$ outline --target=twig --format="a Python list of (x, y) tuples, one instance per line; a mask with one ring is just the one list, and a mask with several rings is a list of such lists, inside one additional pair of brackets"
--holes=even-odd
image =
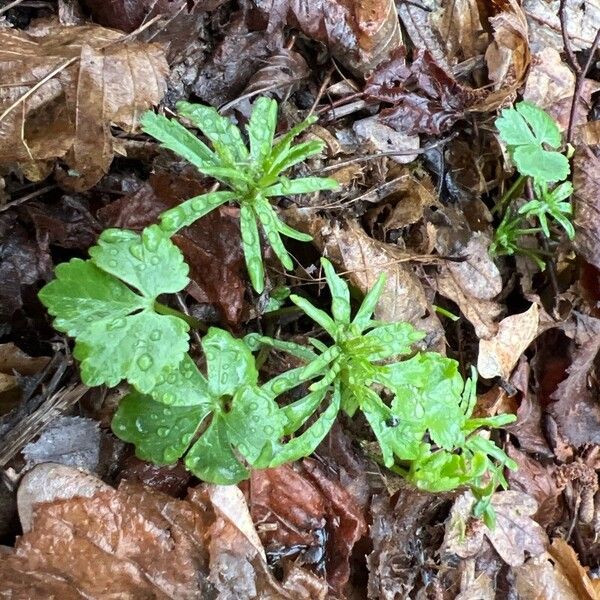
[(414, 154), (422, 154), (434, 148), (444, 145), (456, 137), (459, 133), (454, 133), (449, 136), (421, 148), (383, 152), (373, 154), (358, 156), (348, 160), (325, 167), (317, 172), (320, 174), (326, 172), (333, 171), (346, 166), (359, 162), (363, 162), (387, 156), (410, 156)]
[(335, 69), (335, 63), (334, 66), (329, 69), (319, 89), (316, 97), (307, 116), (310, 117), (314, 112), (324, 93), (327, 86), (331, 80), (331, 78)]
[(0, 206), (0, 213), (4, 212), (15, 207), (23, 204), (27, 202), (32, 199), (44, 194), (49, 191), (57, 187), (56, 185), (50, 185), (45, 187), (44, 187), (4, 205), (5, 206)]
[(4, 13), (22, 3), (25, 0), (14, 0), (14, 1), (10, 3), (4, 7), (0, 8), (0, 15), (4, 14)]
[(585, 65), (582, 67), (577, 59), (572, 47), (568, 32), (566, 8), (566, 0), (560, 0), (559, 11), (559, 18), (561, 26), (561, 33), (568, 64), (575, 75), (575, 86), (570, 109), (569, 119), (566, 136), (566, 141), (571, 144), (573, 137), (573, 132), (575, 117), (577, 106), (580, 100), (586, 76), (590, 68), (600, 42), (600, 28), (597, 32), (589, 52)]

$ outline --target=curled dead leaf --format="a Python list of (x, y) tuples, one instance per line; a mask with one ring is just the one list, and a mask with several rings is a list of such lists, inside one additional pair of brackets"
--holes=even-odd
[(522, 354), (537, 335), (539, 323), (539, 307), (535, 302), (526, 312), (506, 317), (499, 323), (497, 332), (492, 339), (480, 339), (477, 369), (481, 376), (488, 379), (498, 376), (507, 380)]
[(269, 18), (269, 31), (272, 32), (285, 24), (299, 28), (304, 34), (329, 46), (334, 56), (344, 65), (363, 74), (369, 71), (390, 54), (401, 42), (401, 33), (394, 0), (254, 0), (255, 5)]

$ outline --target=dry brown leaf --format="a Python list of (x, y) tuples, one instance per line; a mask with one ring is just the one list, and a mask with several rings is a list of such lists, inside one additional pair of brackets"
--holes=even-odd
[(47, 168), (35, 173), (33, 166), (50, 164), (56, 159), (62, 159), (69, 168), (57, 173), (61, 182), (74, 189), (81, 190), (91, 188), (108, 170), (116, 147), (110, 131), (111, 124), (130, 132), (135, 127), (142, 112), (160, 101), (165, 92), (168, 69), (162, 47), (155, 44), (119, 43), (123, 36), (119, 32), (92, 25), (65, 27), (54, 21), (44, 21), (29, 28), (27, 32), (0, 29), (0, 78), (3, 82), (0, 103), (0, 164), (25, 163), (29, 177), (43, 177), (47, 175)]
[(555, 538), (547, 553), (535, 559), (530, 560), (524, 565), (515, 570), (516, 576), (516, 586), (519, 596), (523, 600), (598, 600), (600, 596), (593, 582), (590, 578), (585, 568), (581, 565), (575, 552), (562, 538)]
[[(530, 25), (530, 38), (532, 50), (537, 52), (546, 47), (551, 47), (562, 53), (563, 49), (563, 41), (561, 33), (561, 26), (558, 14), (560, 0), (523, 0), (523, 9)], [(587, 49), (591, 46), (597, 31), (600, 26), (600, 5), (597, 0), (565, 0), (565, 10), (567, 18), (567, 33), (574, 51)]]
[(574, 222), (576, 233), (574, 243), (577, 250), (587, 261), (599, 269), (600, 267), (600, 151), (596, 148), (584, 147), (578, 149), (575, 155), (573, 163), (574, 207)]
[(474, 557), (479, 553), (486, 538), (506, 563), (514, 567), (524, 564), (526, 553), (534, 557), (543, 553), (547, 543), (547, 538), (543, 528), (530, 517), (537, 511), (537, 504), (533, 498), (521, 492), (509, 490), (495, 493), (492, 497), (491, 503), (496, 513), (496, 527), (491, 531), (482, 521), (474, 520), (471, 514), (475, 499), (471, 492), (466, 492), (458, 498), (453, 507), (447, 525), (442, 551), (447, 554), (467, 558)]
[(304, 34), (329, 46), (334, 56), (344, 65), (361, 73), (367, 73), (401, 44), (401, 33), (394, 0), (253, 0), (259, 9), (267, 15), (269, 20), (269, 31), (272, 32), (285, 24), (299, 28)]
[(580, 563), (577, 554), (569, 544), (562, 538), (555, 538), (549, 549), (549, 553), (555, 561), (556, 561), (577, 591), (579, 600), (598, 600), (599, 597), (586, 569)]
[[(531, 102), (548, 111), (557, 122), (561, 129), (566, 130), (569, 124), (571, 107), (575, 86), (575, 76), (572, 71), (562, 60), (559, 52), (553, 48), (546, 48), (532, 56), (531, 65), (522, 98)], [(576, 128), (587, 123), (587, 116), (591, 107), (591, 96), (600, 89), (600, 84), (586, 78), (579, 96), (573, 123)]]
[(539, 321), (539, 306), (534, 303), (527, 311), (504, 318), (499, 324), (497, 333), (492, 339), (480, 339), (477, 368), (481, 376), (489, 379), (499, 376), (507, 380), (522, 354), (534, 339), (538, 331)]
[(442, 8), (434, 13), (432, 18), (446, 47), (448, 63), (453, 64), (484, 54), (488, 44), (488, 35), (483, 26), (477, 0), (445, 0), (442, 4)]
[(514, 0), (507, 0), (501, 3), (504, 10), (489, 19), (491, 25), (493, 29), (493, 42), (488, 46), (485, 56), (489, 78), (493, 84), (493, 92), (479, 104), (476, 110), (488, 111), (498, 107), (514, 94), (524, 81), (530, 61), (527, 20), (519, 4)]
[(501, 305), (493, 300), (502, 290), (502, 280), (498, 269), (490, 257), (488, 252), (489, 240), (481, 234), (472, 234), (466, 246), (461, 249), (452, 251), (450, 242), (445, 240), (438, 232), (438, 240), (437, 247), (439, 252), (446, 255), (460, 257), (465, 259), (457, 262), (449, 261), (443, 263), (436, 278), (437, 289), (440, 294), (456, 303), (465, 317), (473, 326), (478, 337), (482, 339), (492, 338), (496, 334), (498, 327), (496, 321), (502, 309)]
[(600, 405), (598, 401), (598, 386), (593, 377), (595, 361), (600, 349), (600, 320), (583, 314), (576, 314), (576, 326), (574, 336), (574, 348), (571, 353), (572, 362), (567, 371), (568, 375), (566, 379), (560, 383), (551, 397), (555, 402), (550, 405), (550, 412), (554, 417), (562, 435), (575, 447), (581, 447), (587, 444), (600, 444)]
[[(15, 548), (3, 553), (0, 568), (3, 594), (10, 598), (27, 600), (103, 598), (200, 600), (206, 598), (280, 600), (323, 600), (327, 591), (326, 582), (298, 566), (285, 571), (281, 584), (272, 576), (264, 559), (264, 551), (253, 526), (243, 494), (234, 486), (201, 486), (190, 491), (189, 500), (177, 500), (164, 494), (124, 482), (117, 490), (106, 488), (90, 497), (75, 497), (38, 504), (34, 514), (33, 528), (18, 539)], [(43, 487), (50, 482), (42, 478), (36, 482)], [(81, 489), (76, 486), (70, 493), (77, 493)]]

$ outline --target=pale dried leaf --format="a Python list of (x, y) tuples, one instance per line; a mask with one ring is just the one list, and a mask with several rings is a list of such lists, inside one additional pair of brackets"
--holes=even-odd
[(491, 503), (496, 513), (496, 526), (492, 531), (480, 521), (474, 520), (471, 514), (475, 499), (471, 492), (467, 492), (460, 496), (453, 506), (447, 526), (442, 551), (447, 554), (468, 558), (477, 556), (486, 538), (505, 562), (513, 567), (523, 565), (527, 554), (534, 557), (543, 553), (547, 543), (547, 538), (543, 528), (530, 517), (537, 511), (537, 504), (533, 498), (521, 492), (509, 490), (495, 493), (491, 499)]
[[(563, 53), (563, 41), (561, 33), (561, 26), (558, 14), (560, 0), (523, 0), (523, 9), (530, 25), (530, 37), (532, 50), (538, 52), (547, 46)], [(591, 46), (597, 31), (600, 26), (600, 3), (596, 0), (566, 0), (567, 34), (575, 51), (587, 49)]]
[(107, 491), (112, 489), (93, 474), (60, 464), (48, 462), (36, 466), (22, 477), (18, 490), (17, 499), (20, 522), (24, 532), (30, 531), (33, 523), (34, 510), (38, 504), (79, 497), (91, 497), (99, 491)]
[(380, 121), (377, 116), (367, 117), (367, 118), (355, 121), (352, 126), (353, 130), (361, 144), (361, 151), (367, 153), (372, 152), (376, 153), (383, 152), (401, 152), (395, 156), (390, 156), (390, 159), (401, 164), (407, 164), (415, 160), (419, 153), (410, 154), (410, 150), (417, 150), (420, 146), (419, 135), (411, 135), (397, 131)]
[(0, 344), (0, 373), (11, 374), (15, 371), (22, 375), (35, 375), (45, 367), (51, 359), (48, 357), (30, 357), (13, 343), (9, 342), (10, 343)]
[(488, 379), (498, 376), (508, 379), (512, 370), (517, 363), (520, 357), (534, 339), (538, 331), (539, 321), (539, 306), (534, 303), (527, 311), (504, 318), (500, 323), (496, 335), (490, 339), (481, 339), (479, 343), (479, 350), (477, 368), (481, 376)]

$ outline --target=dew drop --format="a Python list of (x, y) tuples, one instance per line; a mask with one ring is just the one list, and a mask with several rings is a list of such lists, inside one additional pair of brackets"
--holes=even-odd
[(170, 392), (165, 392), (161, 397), (161, 401), (165, 404), (172, 405), (175, 401), (175, 395)]
[(162, 412), (164, 416), (166, 416), (167, 417), (172, 415), (172, 410), (168, 408), (164, 408)]
[(286, 381), (282, 379), (274, 383), (272, 387), (275, 394), (280, 394), (284, 392), (287, 388), (287, 383)]
[(152, 367), (154, 361), (153, 361), (152, 357), (148, 354), (143, 354), (137, 359), (137, 363), (138, 367), (143, 371), (146, 371)]
[(150, 252), (155, 252), (158, 250), (160, 239), (157, 235), (147, 235), (143, 237), (143, 244), (146, 249)]
[(198, 458), (200, 457), (193, 457), (189, 458), (188, 457), (186, 462), (190, 464), (193, 467), (195, 467), (198, 463), (200, 459)]
[(141, 417), (137, 417), (135, 421), (135, 426), (138, 432), (143, 433), (145, 432), (145, 429), (143, 421)]
[(274, 428), (272, 426), (268, 425), (264, 427), (264, 432), (267, 436), (271, 436), (274, 432)]
[(166, 378), (167, 383), (171, 384), (171, 385), (175, 384), (177, 380), (177, 376), (176, 373), (172, 372), (168, 374)]
[(140, 261), (143, 260), (143, 249), (138, 243), (134, 243), (129, 246), (129, 251), (132, 256)]
[(111, 331), (124, 328), (125, 327), (127, 322), (125, 318), (119, 318), (112, 321), (107, 325), (107, 329)]
[(256, 411), (258, 408), (258, 404), (255, 402), (253, 402), (249, 404), (249, 409), (252, 411)]
[(161, 339), (162, 335), (162, 332), (159, 330), (153, 330), (150, 335), (150, 339), (153, 341), (157, 341)]
[(108, 261), (108, 263), (109, 267), (113, 268), (117, 267), (117, 261), (113, 259), (112, 259)]
[(170, 432), (170, 429), (166, 427), (159, 427), (156, 432), (159, 437), (164, 438), (168, 436)]
[(161, 225), (162, 229), (169, 231), (174, 231), (180, 228), (184, 221), (183, 214), (177, 212), (167, 213), (161, 217)]
[(166, 463), (173, 463), (179, 458), (180, 452), (178, 448), (172, 446), (165, 449), (163, 453), (163, 457)]
[(187, 433), (189, 434), (184, 434), (181, 439), (184, 444), (189, 444), (192, 438), (193, 437), (191, 433)]
[(152, 256), (150, 260), (150, 263), (155, 266), (159, 264), (160, 262), (160, 260), (158, 256)]
[(152, 413), (150, 414), (150, 418), (153, 422), (154, 421), (158, 420), (158, 415), (154, 413)]
[(194, 211), (199, 211), (203, 210), (206, 206), (207, 204), (206, 199), (197, 199), (192, 201), (191, 205)]
[(422, 405), (418, 403), (416, 403), (414, 408), (414, 412), (415, 418), (419, 419), (423, 418), (424, 414), (424, 409)]

